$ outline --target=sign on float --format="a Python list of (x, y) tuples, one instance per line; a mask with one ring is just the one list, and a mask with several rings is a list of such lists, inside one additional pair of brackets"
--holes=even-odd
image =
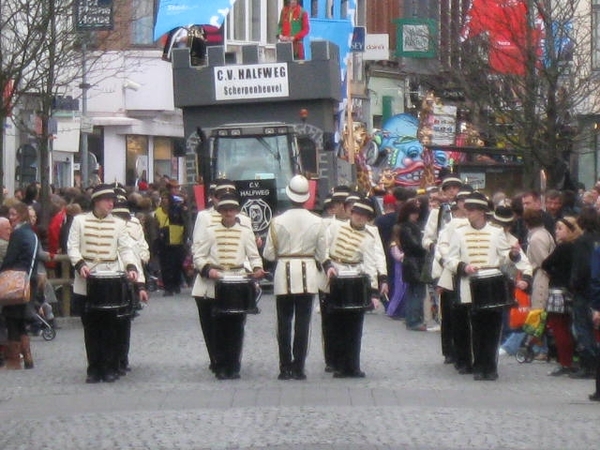
[(227, 100), (252, 99), (278, 97), (289, 97), (289, 89), (288, 68), (287, 63), (270, 63), (268, 64), (238, 65), (232, 66), (219, 66), (214, 68), (215, 97), (217, 101)]

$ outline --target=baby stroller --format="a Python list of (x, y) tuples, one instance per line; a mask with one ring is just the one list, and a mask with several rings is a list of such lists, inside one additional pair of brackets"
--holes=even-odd
[(40, 323), (38, 325), (42, 337), (45, 341), (49, 341), (53, 340), (56, 336), (56, 329), (52, 326), (50, 322), (48, 321), (37, 312), (35, 315), (36, 320)]
[(35, 311), (31, 318), (28, 330), (36, 335), (41, 335), (45, 341), (52, 341), (56, 336), (56, 330), (54, 326), (54, 316), (52, 306), (44, 299), (43, 303), (37, 307), (32, 305), (31, 305)]
[(546, 328), (547, 312), (540, 309), (530, 310), (528, 314), (522, 329), (526, 334), (520, 346), (515, 355), (516, 360), (520, 363), (531, 363), (535, 358), (535, 353), (534, 348), (537, 346), (544, 346), (545, 344), (551, 347), (550, 342), (544, 342), (549, 340), (550, 336), (546, 334)]

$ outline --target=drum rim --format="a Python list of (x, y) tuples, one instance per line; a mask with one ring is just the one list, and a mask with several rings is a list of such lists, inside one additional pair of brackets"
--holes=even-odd
[(501, 276), (504, 277), (504, 274), (497, 268), (480, 268), (478, 271), (473, 274), (472, 273), (469, 277), (472, 279), (481, 279), (499, 277)]

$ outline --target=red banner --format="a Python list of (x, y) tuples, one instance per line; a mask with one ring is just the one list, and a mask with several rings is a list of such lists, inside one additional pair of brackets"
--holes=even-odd
[(529, 53), (533, 50), (541, 57), (541, 40), (543, 36), (543, 28), (540, 20), (536, 20), (535, 29), (528, 30), (528, 11), (526, 1), (522, 0), (474, 0), (468, 12), (462, 35), (463, 40), (473, 38), (484, 33), (488, 33), (490, 46), (489, 53), (489, 62), (491, 70), (497, 73), (508, 74), (525, 75), (525, 62)]

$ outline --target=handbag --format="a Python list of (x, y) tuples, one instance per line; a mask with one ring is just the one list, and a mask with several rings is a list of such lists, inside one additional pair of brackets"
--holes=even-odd
[(38, 240), (36, 235), (35, 240), (35, 244), (32, 261), (30, 267), (29, 273), (23, 270), (16, 270), (10, 269), (0, 272), (0, 306), (19, 305), (29, 302), (31, 297), (30, 286), (30, 279), (37, 254)]

